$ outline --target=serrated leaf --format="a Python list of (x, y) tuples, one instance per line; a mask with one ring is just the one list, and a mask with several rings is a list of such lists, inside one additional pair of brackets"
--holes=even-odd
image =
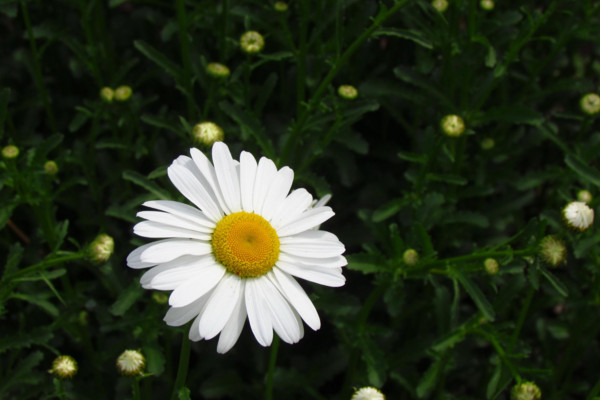
[(143, 291), (137, 280), (129, 286), (124, 290), (121, 293), (117, 299), (110, 308), (110, 312), (115, 316), (123, 316), (141, 295), (142, 295)]
[(562, 297), (568, 297), (568, 290), (566, 286), (560, 281), (560, 279), (553, 274), (544, 267), (539, 264), (538, 268), (541, 273), (549, 282)]
[(150, 181), (145, 177), (137, 172), (128, 170), (129, 171), (124, 171), (122, 175), (124, 179), (128, 180), (142, 187), (152, 193), (160, 199), (171, 199), (168, 193), (153, 182)]
[(576, 156), (570, 154), (565, 157), (565, 162), (569, 168), (570, 168), (584, 181), (600, 187), (600, 171), (588, 165)]
[[(2, 382), (0, 382), (0, 395), (8, 393), (11, 388), (17, 386), (24, 386), (35, 385), (39, 383), (41, 379), (41, 374), (36, 372), (36, 368), (43, 358), (43, 355), (41, 351), (35, 351), (24, 358), (23, 357), (16, 367), (8, 371), (8, 376), (4, 376)], [(0, 397), (4, 398), (4, 396), (0, 396)]]
[(469, 295), (477, 307), (488, 321), (494, 321), (495, 317), (495, 312), (492, 306), (476, 284), (467, 276), (461, 271), (457, 269), (452, 269), (452, 274), (461, 284), (465, 290)]
[(8, 350), (14, 350), (22, 348), (27, 348), (35, 344), (43, 345), (47, 343), (52, 339), (53, 335), (52, 331), (44, 328), (40, 328), (31, 330), (24, 333), (19, 333), (8, 336), (0, 336), (0, 354)]

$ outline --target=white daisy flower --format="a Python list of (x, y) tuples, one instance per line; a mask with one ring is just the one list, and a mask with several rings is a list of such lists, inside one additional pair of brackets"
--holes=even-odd
[(584, 202), (579, 201), (575, 201), (568, 204), (563, 210), (563, 216), (568, 225), (571, 227), (582, 231), (588, 229), (592, 224), (594, 220), (594, 211)]
[(352, 396), (351, 400), (385, 400), (383, 393), (376, 388), (372, 387), (364, 387), (357, 390)]
[(302, 319), (313, 330), (320, 329), (320, 320), (314, 305), (294, 277), (333, 287), (342, 286), (346, 282), (341, 270), (347, 263), (343, 255), (345, 248), (334, 234), (314, 228), (335, 215), (330, 207), (312, 203), (312, 196), (303, 188), (290, 192), (294, 174), (288, 166), (277, 170), (273, 161), (264, 157), (258, 161), (248, 152), (241, 153), (239, 162), (233, 159), (227, 146), (218, 141), (212, 148), (213, 165), (201, 151), (192, 147), (191, 157), (179, 156), (168, 169), (168, 176), (175, 186), (195, 207), (178, 202), (165, 200), (149, 201), (143, 205), (159, 211), (142, 211), (136, 215), (146, 220), (135, 225), (134, 232), (139, 236), (162, 239), (139, 247), (129, 254), (126, 264), (133, 269), (152, 268), (140, 278), (145, 289), (172, 290), (169, 299), (170, 308), (164, 319), (169, 326), (181, 326), (194, 319), (189, 332), (190, 341), (209, 340), (220, 334), (217, 349), (219, 353), (226, 353), (237, 341), (247, 318), (256, 339), (263, 347), (272, 344), (273, 330), (287, 343), (297, 343), (304, 335)]

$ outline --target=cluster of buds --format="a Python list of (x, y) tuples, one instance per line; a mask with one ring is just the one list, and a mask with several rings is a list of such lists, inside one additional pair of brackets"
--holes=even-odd
[(364, 387), (355, 391), (351, 399), (352, 400), (385, 400), (384, 394), (379, 390), (373, 387)]
[(206, 121), (205, 122), (197, 123), (193, 128), (192, 136), (195, 141), (206, 146), (210, 146), (218, 141), (222, 141), (224, 137), (224, 131), (216, 124), (212, 122)]
[(105, 87), (100, 90), (100, 97), (109, 104), (114, 100), (122, 102), (128, 100), (132, 95), (132, 89), (130, 86), (122, 85), (117, 88), (113, 90), (113, 89), (109, 87)]
[(117, 358), (116, 363), (117, 370), (122, 374), (128, 376), (133, 376), (142, 375), (146, 364), (145, 358), (141, 352), (137, 350), (126, 350)]

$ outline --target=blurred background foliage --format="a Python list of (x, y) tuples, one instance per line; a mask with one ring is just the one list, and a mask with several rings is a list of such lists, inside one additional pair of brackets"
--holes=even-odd
[[(0, 284), (0, 399), (88, 398), (131, 398), (131, 378), (118, 376), (114, 362), (124, 349), (139, 349), (147, 358), (147, 375), (140, 379), (142, 398), (168, 398), (174, 380), (182, 330), (165, 326), (166, 297), (140, 289), (138, 271), (126, 269), (125, 256), (142, 241), (131, 235), (140, 203), (153, 199), (181, 199), (166, 177), (166, 165), (198, 144), (191, 134), (196, 122), (211, 121), (220, 126), (235, 157), (242, 148), (295, 169), (297, 186), (304, 186), (317, 196), (333, 193), (332, 206), (337, 216), (325, 225), (347, 245), (347, 286), (334, 290), (305, 284), (322, 317), (323, 327), (294, 346), (281, 345), (274, 374), (274, 399), (348, 399), (356, 386), (379, 386), (390, 399), (508, 399), (510, 387), (523, 379), (537, 382), (545, 398), (592, 399), (600, 395), (598, 335), (600, 331), (599, 234), (595, 226), (582, 233), (564, 228), (560, 210), (584, 188), (592, 192), (591, 208), (598, 207), (600, 134), (597, 117), (580, 111), (581, 96), (598, 92), (600, 77), (600, 3), (592, 0), (498, 1), (492, 10), (484, 10), (476, 0), (451, 0), (443, 13), (426, 1), (296, 0), (279, 12), (271, 2), (246, 0), (54, 0), (1, 0), (0, 5), (0, 145), (16, 145), (20, 154), (0, 161), (0, 239), (4, 267)], [(192, 398), (262, 399), (270, 352), (257, 344), (246, 326), (239, 343), (226, 356), (215, 353), (216, 341), (194, 343), (187, 385)], [(550, 233), (565, 241), (567, 261), (555, 269), (539, 260), (539, 242)], [(85, 258), (86, 246), (101, 232), (115, 239), (115, 252), (108, 262), (97, 264)], [(47, 371), (58, 354), (73, 355), (80, 369), (73, 379), (61, 383)], [(260, 54), (244, 54), (238, 40), (249, 29), (262, 33), (266, 45)], [(457, 138), (444, 135), (439, 122), (447, 114), (461, 115), (467, 130)], [(106, 101), (98, 94), (102, 88), (131, 87), (130, 99)], [(211, 61), (228, 65), (231, 75), (216, 80), (205, 71)], [(354, 85), (358, 98), (349, 101), (336, 94), (341, 84)], [(489, 275), (482, 262), (495, 257), (500, 271)], [(418, 263), (402, 257), (408, 248), (418, 251)], [(56, 162), (57, 174), (44, 168), (48, 160)]]

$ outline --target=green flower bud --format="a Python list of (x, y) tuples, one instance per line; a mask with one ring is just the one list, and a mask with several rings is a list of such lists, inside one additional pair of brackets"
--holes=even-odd
[(109, 87), (105, 87), (100, 90), (100, 97), (105, 101), (109, 103), (111, 103), (112, 102), (115, 95), (115, 93), (113, 89)]
[(487, 11), (489, 11), (493, 10), (495, 5), (493, 1), (494, 0), (481, 0), (480, 4), (481, 8)]
[(580, 190), (577, 195), (577, 199), (582, 202), (586, 203), (590, 203), (592, 201), (593, 197), (591, 193), (587, 190)]
[(192, 134), (195, 141), (202, 144), (209, 146), (213, 144), (218, 141), (222, 141), (224, 137), (224, 133), (222, 129), (217, 125), (215, 123), (206, 121), (199, 123), (194, 126)]
[(595, 93), (590, 93), (583, 96), (580, 101), (580, 106), (583, 112), (589, 115), (597, 114), (600, 110), (600, 96)]
[(66, 355), (61, 355), (54, 359), (52, 364), (52, 368), (49, 372), (54, 375), (61, 380), (65, 379), (69, 379), (73, 377), (77, 373), (78, 369), (77, 363), (73, 357)]
[(114, 242), (113, 238), (106, 234), (99, 234), (90, 244), (87, 249), (87, 257), (92, 263), (99, 264), (106, 263), (112, 254), (114, 250)]
[(565, 262), (566, 256), (566, 247), (563, 241), (555, 236), (550, 235), (543, 238), (540, 243), (540, 255), (541, 259), (552, 267), (556, 267)]
[(48, 175), (53, 176), (57, 174), (58, 172), (58, 168), (57, 163), (51, 160), (49, 160), (45, 162), (44, 167), (44, 172)]
[(288, 6), (287, 3), (280, 1), (278, 1), (274, 3), (274, 9), (279, 12), (284, 12), (288, 10)]
[(127, 101), (132, 95), (132, 91), (131, 87), (124, 85), (120, 86), (115, 90), (114, 95), (115, 100), (120, 101)]
[(12, 159), (16, 158), (19, 154), (19, 148), (13, 145), (7, 145), (9, 146), (5, 146), (2, 150), (2, 156), (7, 159)]
[(407, 249), (403, 254), (402, 258), (404, 263), (409, 266), (413, 266), (417, 264), (419, 260), (419, 255), (417, 251), (413, 249)]
[(449, 5), (447, 0), (433, 0), (431, 4), (437, 11), (442, 12), (446, 11)]
[(165, 293), (157, 291), (154, 291), (152, 294), (152, 298), (157, 304), (162, 305), (167, 304), (168, 300), (168, 296)]
[(343, 98), (348, 100), (352, 100), (356, 98), (358, 96), (358, 92), (356, 88), (354, 86), (348, 85), (340, 85), (338, 89), (338, 94)]
[(524, 382), (514, 386), (511, 391), (511, 400), (541, 400), (541, 391), (537, 385), (533, 382)]
[(465, 125), (463, 120), (460, 116), (456, 115), (446, 115), (441, 121), (441, 128), (445, 134), (451, 137), (457, 137), (461, 136), (465, 129)]
[(499, 269), (499, 265), (497, 261), (495, 259), (491, 258), (487, 258), (484, 262), (484, 267), (487, 273), (491, 275), (493, 275), (497, 274)]
[(124, 375), (129, 376), (142, 375), (146, 362), (145, 358), (140, 351), (134, 350), (126, 350), (116, 359), (116, 365), (119, 372)]
[(491, 150), (495, 145), (495, 143), (493, 139), (491, 138), (486, 138), (482, 140), (480, 145), (483, 150)]
[(264, 40), (263, 36), (259, 33), (255, 31), (249, 31), (245, 33), (240, 37), (240, 43), (241, 49), (245, 52), (249, 54), (254, 54), (259, 52), (263, 49), (264, 45)]
[(230, 75), (230, 71), (228, 67), (225, 65), (220, 63), (212, 62), (214, 63), (209, 63), (206, 68), (206, 70), (207, 74), (213, 77), (218, 78), (226, 78)]

